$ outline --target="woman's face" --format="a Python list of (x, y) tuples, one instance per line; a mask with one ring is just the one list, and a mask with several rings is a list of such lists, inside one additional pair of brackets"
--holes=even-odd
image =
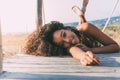
[(62, 30), (58, 30), (53, 33), (53, 42), (58, 45), (63, 46), (66, 48), (76, 44), (79, 43), (79, 40), (77, 36), (74, 32), (68, 30), (60, 29)]

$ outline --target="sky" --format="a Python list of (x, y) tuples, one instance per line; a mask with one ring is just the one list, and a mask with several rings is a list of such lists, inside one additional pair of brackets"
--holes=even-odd
[[(7, 33), (17, 33), (22, 32), (22, 33), (26, 32), (30, 32), (34, 31), (36, 27), (36, 23), (37, 5), (37, 0), (0, 0), (0, 17), (2, 33), (4, 34)], [(72, 12), (71, 7), (74, 5), (76, 5), (80, 7), (81, 9), (82, 0), (43, 0), (44, 2), (45, 21), (45, 23), (56, 20), (64, 23), (69, 22), (74, 22), (79, 20), (78, 16)], [(87, 7), (86, 16), (87, 20), (95, 20), (105, 18), (109, 16), (114, 5), (117, 0), (89, 0), (89, 3)], [(114, 16), (120, 16), (120, 1), (119, 1), (118, 5), (113, 15)]]

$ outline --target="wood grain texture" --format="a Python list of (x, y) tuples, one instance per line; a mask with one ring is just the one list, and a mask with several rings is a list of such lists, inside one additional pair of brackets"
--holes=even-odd
[(34, 79), (37, 80), (72, 80), (120, 80), (120, 53), (115, 53), (111, 54), (97, 54), (97, 55), (102, 62), (103, 63), (99, 66), (84, 66), (80, 65), (80, 63), (72, 58), (73, 57), (46, 57), (34, 56), (22, 54), (18, 54), (10, 58), (3, 61), (3, 70), (5, 71), (4, 73), (0, 75), (0, 80), (34, 80)]

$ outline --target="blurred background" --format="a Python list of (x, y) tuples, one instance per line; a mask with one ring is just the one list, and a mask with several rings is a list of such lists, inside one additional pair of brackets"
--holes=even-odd
[[(37, 0), (0, 0), (0, 18), (2, 34), (2, 38), (3, 50), (4, 58), (8, 57), (17, 53), (21, 53), (22, 51), (22, 47), (27, 36), (31, 33), (36, 29), (37, 7)], [(112, 16), (111, 17), (106, 29), (104, 32), (109, 36), (115, 40), (120, 46), (120, 35), (119, 37), (120, 31), (120, 1), (118, 0), (89, 0), (89, 5), (88, 3), (86, 14), (86, 18), (89, 22), (94, 24), (101, 29), (104, 27), (106, 22), (110, 15)], [(58, 21), (62, 22), (66, 25), (70, 25), (76, 27), (78, 24), (79, 19), (78, 16), (71, 11), (71, 7), (75, 5), (79, 6), (81, 9), (82, 0), (43, 0), (44, 6), (45, 23), (47, 23), (51, 21)], [(113, 8), (114, 10), (113, 14), (111, 15)], [(116, 6), (115, 10), (114, 7), (116, 4)]]

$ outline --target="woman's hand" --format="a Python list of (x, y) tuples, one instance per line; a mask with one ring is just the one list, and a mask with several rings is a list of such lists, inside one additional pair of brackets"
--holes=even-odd
[(101, 63), (96, 56), (95, 57), (91, 51), (88, 51), (84, 53), (81, 53), (80, 58), (80, 62), (81, 64), (86, 66), (95, 65), (100, 65)]
[(84, 51), (76, 45), (77, 46), (74, 46), (70, 48), (69, 47), (69, 51), (74, 58), (78, 60), (79, 60), (82, 65), (87, 65), (85, 66), (90, 65), (97, 65), (101, 64), (101, 63), (97, 57), (93, 55), (94, 54), (90, 51), (85, 51), (87, 52)]

